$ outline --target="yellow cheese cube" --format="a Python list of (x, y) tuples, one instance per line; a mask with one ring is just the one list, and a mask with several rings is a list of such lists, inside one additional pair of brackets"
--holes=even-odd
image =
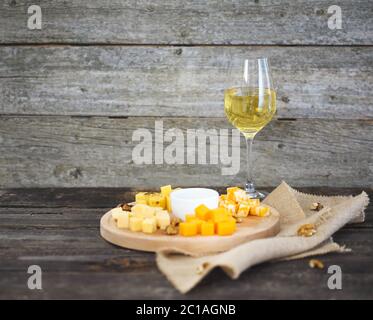
[(195, 211), (196, 217), (200, 218), (198, 219), (207, 220), (209, 217), (210, 209), (204, 205), (202, 204), (195, 208)]
[(269, 207), (261, 206), (255, 206), (257, 207), (252, 207), (250, 210), (250, 215), (258, 216), (261, 217), (265, 217), (269, 215), (270, 213)]
[(235, 191), (234, 194), (235, 201), (238, 202), (247, 201), (249, 198), (245, 190), (239, 189)]
[(148, 204), (148, 193), (146, 192), (138, 192), (140, 193), (136, 193), (135, 198), (135, 202), (138, 204)]
[(221, 205), (218, 206), (225, 208), (229, 214), (233, 215), (237, 212), (238, 208), (238, 204), (237, 204), (233, 201), (229, 200), (225, 200)]
[(143, 218), (147, 218), (154, 217), (155, 213), (155, 209), (154, 208), (147, 205), (141, 204), (137, 204), (131, 208), (131, 211), (135, 217)]
[(166, 197), (169, 196), (172, 190), (171, 185), (165, 185), (167, 186), (163, 186), (159, 189), (161, 189), (161, 194)]
[(226, 221), (218, 222), (216, 225), (216, 233), (221, 236), (223, 236), (230, 235), (234, 233), (236, 229), (236, 223), (234, 219), (232, 218)]
[(121, 207), (116, 207), (118, 208), (114, 208), (110, 210), (111, 216), (114, 220), (116, 222), (118, 218), (118, 216), (122, 215), (123, 211), (124, 212)]
[(238, 209), (236, 215), (238, 217), (247, 217), (250, 212), (250, 210), (251, 206), (246, 202), (241, 202), (238, 207)]
[(117, 218), (117, 227), (123, 229), (128, 229), (129, 227), (129, 225), (130, 213), (126, 211), (122, 211), (122, 212)]
[(197, 235), (197, 224), (192, 222), (183, 222), (179, 224), (179, 234), (183, 236), (193, 236)]
[(169, 195), (167, 196), (166, 197), (166, 210), (171, 213), (172, 212), (171, 203), (170, 195)]
[(142, 220), (142, 232), (147, 233), (154, 233), (157, 229), (157, 225), (156, 220), (153, 216), (153, 218), (146, 218)]
[(250, 206), (254, 207), (255, 206), (259, 206), (260, 204), (260, 200), (258, 199), (249, 199), (246, 201)]
[(218, 205), (219, 207), (224, 205), (227, 200), (227, 195), (223, 194), (219, 196), (219, 200)]
[(201, 224), (201, 232), (200, 230), (201, 235), (206, 236), (210, 236), (215, 234), (215, 226), (213, 222), (209, 221), (203, 221)]
[(169, 213), (166, 211), (162, 211), (164, 210), (156, 212), (156, 217), (157, 225), (161, 230), (165, 230), (170, 224), (171, 221)]
[(148, 199), (148, 205), (154, 207), (160, 207), (165, 209), (166, 207), (166, 197), (163, 195), (159, 193), (150, 193)]
[(236, 202), (235, 193), (236, 191), (241, 190), (240, 188), (236, 187), (230, 187), (228, 188), (227, 189), (227, 199), (231, 200), (232, 201)]
[(143, 219), (138, 217), (131, 217), (130, 216), (129, 221), (130, 230), (136, 232), (142, 231), (142, 223)]

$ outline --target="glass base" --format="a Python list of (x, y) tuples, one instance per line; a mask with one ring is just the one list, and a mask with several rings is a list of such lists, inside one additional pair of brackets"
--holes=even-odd
[(256, 190), (253, 183), (251, 182), (247, 182), (245, 186), (245, 190), (247, 194), (250, 198), (263, 200), (267, 195), (268, 194), (264, 192), (260, 192)]

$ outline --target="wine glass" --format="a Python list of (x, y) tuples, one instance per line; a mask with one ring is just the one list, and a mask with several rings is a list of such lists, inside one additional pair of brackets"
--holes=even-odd
[(236, 85), (224, 91), (224, 101), (225, 113), (230, 123), (238, 129), (245, 136), (247, 151), (247, 181), (245, 185), (245, 190), (249, 197), (258, 199), (262, 199), (266, 196), (255, 189), (252, 176), (253, 172), (252, 159), (252, 146), (255, 135), (266, 125), (270, 122), (274, 115), (276, 110), (276, 93), (274, 89), (271, 77), (269, 64), (267, 58), (261, 58), (257, 59), (245, 59), (243, 68), (242, 79)]

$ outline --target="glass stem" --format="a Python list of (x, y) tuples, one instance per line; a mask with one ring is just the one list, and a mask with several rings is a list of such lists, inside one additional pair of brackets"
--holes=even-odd
[(252, 194), (256, 192), (254, 185), (252, 175), (252, 148), (254, 136), (245, 136), (246, 143), (246, 147), (247, 153), (246, 152), (247, 168), (247, 181), (245, 187), (246, 192), (250, 194)]

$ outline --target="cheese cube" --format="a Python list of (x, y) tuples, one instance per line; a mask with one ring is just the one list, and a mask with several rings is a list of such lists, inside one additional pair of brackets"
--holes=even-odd
[(238, 203), (237, 205), (234, 201), (228, 200), (225, 201), (225, 202), (218, 206), (225, 208), (229, 214), (233, 215), (237, 212), (238, 208)]
[(229, 216), (229, 215), (226, 209), (221, 207), (219, 207), (219, 208), (211, 210), (210, 213), (211, 220), (215, 223), (221, 222), (227, 220)]
[(224, 205), (227, 200), (227, 195), (225, 194), (223, 194), (219, 196), (219, 203), (218, 205), (219, 207)]
[(116, 207), (118, 208), (114, 208), (110, 210), (111, 216), (114, 220), (116, 222), (118, 218), (118, 216), (122, 215), (123, 211), (124, 212), (121, 207)]
[(166, 197), (169, 196), (172, 190), (171, 185), (165, 185), (167, 186), (163, 186), (159, 189), (161, 189), (161, 194)]
[(250, 206), (254, 207), (255, 206), (259, 206), (260, 204), (260, 200), (258, 199), (250, 199), (250, 198), (246, 201)]
[(205, 221), (204, 220), (201, 224), (201, 230), (200, 232), (202, 236), (210, 236), (215, 234), (215, 227), (213, 222)]
[(234, 233), (236, 229), (236, 223), (234, 219), (232, 218), (226, 221), (218, 222), (216, 225), (216, 233), (221, 236), (223, 236), (230, 235)]
[(261, 206), (255, 206), (257, 207), (252, 207), (250, 210), (250, 215), (258, 216), (261, 217), (265, 217), (269, 215), (270, 213), (269, 207)]
[(198, 218), (203, 220), (207, 220), (209, 217), (210, 209), (204, 205), (202, 204), (195, 208), (195, 213)]
[(143, 219), (138, 217), (131, 217), (130, 216), (129, 221), (130, 230), (136, 232), (142, 231), (142, 223)]
[(236, 202), (235, 193), (236, 191), (241, 190), (240, 188), (236, 187), (230, 187), (228, 188), (227, 189), (227, 199), (231, 200), (232, 201)]
[(161, 193), (150, 193), (148, 199), (148, 205), (154, 207), (160, 207), (165, 209), (166, 207), (166, 198), (165, 196), (160, 194)]
[(247, 195), (245, 190), (239, 189), (235, 191), (234, 194), (235, 201), (238, 202), (247, 201), (249, 199), (248, 195)]
[(191, 221), (191, 222), (195, 224), (196, 224), (197, 228), (197, 234), (200, 234), (201, 232), (201, 228), (202, 222), (203, 222), (205, 221), (197, 218)]
[(185, 221), (187, 222), (191, 222), (197, 219), (197, 217), (193, 214), (186, 214), (185, 217)]
[(130, 212), (124, 211), (119, 215), (118, 214), (117, 221), (117, 227), (123, 229), (128, 229), (129, 227)]
[(179, 224), (179, 234), (183, 236), (193, 236), (197, 235), (197, 224), (196, 224), (192, 222), (183, 222)]
[(169, 195), (167, 196), (166, 197), (166, 209), (168, 212), (172, 212), (171, 203), (170, 195)]
[(153, 216), (153, 218), (146, 218), (142, 220), (142, 232), (147, 233), (154, 233), (157, 229), (157, 225), (156, 220)]
[(132, 207), (131, 211), (135, 217), (143, 218), (147, 218), (154, 217), (155, 213), (155, 209), (154, 208), (144, 204), (136, 204), (136, 205)]
[(246, 202), (241, 202), (238, 207), (238, 209), (236, 215), (238, 217), (247, 217), (250, 211), (251, 206)]
[(161, 230), (164, 230), (170, 225), (171, 221), (169, 213), (166, 211), (159, 211), (156, 213), (156, 217), (157, 225)]
[(135, 202), (138, 204), (148, 204), (148, 193), (146, 192), (138, 192), (140, 193), (136, 193), (135, 198)]

